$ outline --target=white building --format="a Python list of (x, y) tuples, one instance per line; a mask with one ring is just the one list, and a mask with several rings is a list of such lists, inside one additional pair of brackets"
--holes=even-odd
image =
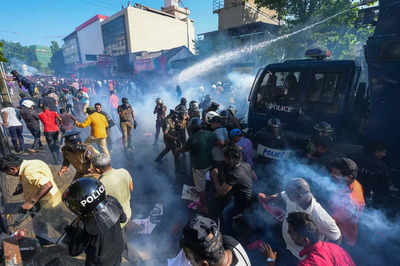
[(129, 6), (105, 20), (102, 24), (102, 30), (105, 54), (115, 56), (129, 54), (144, 51), (151, 52), (171, 49), (182, 46), (186, 46), (193, 54), (195, 51), (195, 33), (193, 21), (188, 17), (190, 13), (188, 9), (179, 7), (178, 0), (165, 0), (165, 6), (162, 11), (136, 4), (133, 7)]

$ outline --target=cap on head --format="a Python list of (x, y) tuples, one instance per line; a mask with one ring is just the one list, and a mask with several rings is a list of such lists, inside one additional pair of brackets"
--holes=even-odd
[(230, 136), (233, 137), (242, 136), (242, 134), (243, 134), (241, 130), (237, 128), (233, 129), (230, 131)]
[(81, 142), (80, 133), (79, 131), (73, 130), (72, 131), (68, 131), (62, 136), (64, 137), (66, 142), (75, 143)]

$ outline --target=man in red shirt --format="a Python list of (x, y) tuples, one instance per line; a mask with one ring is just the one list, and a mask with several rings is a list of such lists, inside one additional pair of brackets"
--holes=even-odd
[(358, 237), (358, 220), (365, 206), (365, 202), (364, 198), (363, 189), (360, 183), (356, 179), (358, 172), (357, 164), (352, 160), (348, 158), (338, 158), (331, 162), (329, 168), (333, 181), (338, 184), (336, 191), (333, 194), (330, 200), (329, 205), (330, 213), (332, 217), (336, 222), (342, 233), (344, 239), (344, 243), (350, 247), (355, 245)]
[(58, 163), (60, 159), (59, 147), (58, 144), (59, 130), (58, 123), (56, 122), (61, 122), (61, 119), (59, 115), (55, 112), (50, 110), (48, 106), (44, 106), (44, 108), (43, 112), (39, 114), (39, 117), (44, 126), (44, 134), (46, 138), (46, 141), (53, 157), (55, 163)]
[[(334, 243), (319, 241), (320, 233), (311, 218), (309, 214), (301, 212), (292, 212), (287, 216), (288, 228), (288, 232), (290, 236), (297, 245), (304, 247), (299, 256), (306, 256), (306, 258), (299, 262), (297, 266), (355, 266), (354, 262), (348, 253), (342, 248)], [(275, 265), (275, 260), (277, 255), (268, 244), (263, 244), (262, 250), (267, 259), (267, 265), (271, 266)]]

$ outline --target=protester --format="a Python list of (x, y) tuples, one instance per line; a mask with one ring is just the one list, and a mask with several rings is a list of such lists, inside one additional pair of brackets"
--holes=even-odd
[[(281, 205), (283, 210), (285, 210), (285, 218), (286, 218), (292, 213), (297, 212), (301, 212), (309, 214), (315, 223), (315, 224), (322, 235), (322, 240), (333, 241), (340, 241), (341, 237), (341, 232), (335, 221), (323, 208), (316, 200), (312, 194), (308, 184), (303, 178), (297, 178), (289, 181), (286, 186), (286, 190), (280, 193), (268, 196), (260, 192), (259, 196), (260, 200), (264, 201), (268, 204), (272, 202), (276, 205)], [(282, 224), (282, 234), (286, 244), (287, 249), (295, 256), (299, 259), (305, 258), (298, 254), (304, 248), (296, 244), (290, 236), (288, 232), (288, 226), (287, 219), (285, 219)]]
[[(339, 246), (333, 243), (321, 241), (319, 237), (320, 233), (317, 226), (313, 220), (310, 214), (299, 212), (291, 212), (285, 220), (288, 225), (287, 233), (294, 243), (303, 248), (298, 255), (303, 258), (297, 265), (300, 266), (356, 266), (349, 254)], [(275, 261), (277, 256), (276, 252), (273, 251), (269, 245), (263, 245), (262, 250), (267, 259), (267, 264), (265, 265), (271, 266), (275, 265)]]
[(245, 138), (243, 132), (238, 128), (230, 130), (230, 138), (231, 136), (233, 142), (237, 145), (241, 147), (243, 154), (243, 160), (251, 165), (252, 168), (255, 169), (255, 166), (253, 160), (253, 145), (249, 138)]
[(60, 153), (58, 144), (59, 132), (59, 127), (57, 122), (61, 122), (61, 119), (59, 115), (55, 112), (50, 110), (48, 106), (46, 105), (42, 108), (44, 108), (43, 112), (39, 114), (39, 117), (44, 126), (44, 136), (45, 134), (47, 144), (52, 155), (55, 163), (58, 163), (60, 160)]
[(60, 127), (61, 131), (63, 134), (68, 131), (72, 131), (75, 127), (75, 123), (74, 122), (76, 119), (74, 115), (70, 112), (63, 108), (61, 108), (60, 111), (60, 119), (61, 117)]
[(214, 145), (212, 152), (214, 164), (215, 167), (220, 168), (224, 165), (224, 154), (223, 150), (224, 146), (228, 143), (229, 139), (227, 129), (223, 126), (222, 117), (217, 113), (212, 111), (206, 114), (206, 123), (210, 125), (211, 128), (214, 132), (216, 136), (217, 140)]
[(89, 126), (91, 127), (91, 132), (89, 137), (85, 141), (86, 144), (90, 144), (94, 143), (98, 145), (102, 152), (110, 155), (108, 150), (106, 141), (107, 137), (107, 128), (109, 127), (107, 119), (103, 114), (97, 113), (93, 107), (88, 107), (87, 110), (88, 115), (85, 121), (81, 123), (75, 120), (75, 125), (80, 128), (85, 128)]
[(193, 180), (197, 192), (200, 196), (200, 202), (203, 207), (207, 206), (206, 205), (206, 193), (205, 195), (207, 174), (211, 170), (212, 164), (212, 155), (211, 151), (213, 146), (216, 140), (215, 133), (202, 129), (202, 121), (198, 118), (194, 118), (189, 121), (189, 128), (192, 133), (192, 135), (188, 140), (184, 147), (178, 150), (180, 152), (185, 152), (189, 151), (191, 160)]
[(108, 122), (107, 133), (107, 143), (109, 151), (111, 152), (112, 148), (113, 141), (112, 140), (111, 133), (111, 129), (114, 125), (115, 127), (115, 123), (111, 116), (103, 110), (102, 106), (100, 103), (96, 103), (95, 106), (96, 112), (97, 112), (104, 115), (106, 118)]
[(32, 144), (32, 148), (28, 151), (35, 152), (42, 147), (41, 138), (40, 123), (40, 119), (35, 109), (34, 108), (35, 106), (31, 104), (31, 101), (27, 100), (22, 103), (21, 113), (20, 111), (20, 113), (22, 118), (23, 118), (28, 129), (34, 138), (34, 143)]
[(81, 90), (80, 90), (78, 94), (78, 98), (82, 107), (81, 113), (85, 114), (87, 113), (87, 109), (89, 106), (90, 105), (89, 96), (85, 91)]
[(11, 103), (5, 103), (3, 108), (1, 110), (1, 114), (3, 123), (5, 128), (7, 128), (9, 134), (16, 153), (20, 153), (24, 151), (24, 138), (22, 134), (23, 132), (23, 126), (19, 118), (19, 115), (17, 110), (13, 107)]
[(356, 244), (358, 236), (358, 221), (365, 207), (365, 203), (363, 189), (360, 183), (356, 180), (358, 173), (358, 168), (356, 163), (351, 159), (342, 157), (334, 160), (330, 163), (329, 168), (332, 179), (338, 186), (332, 195), (329, 203), (331, 217), (332, 216), (335, 220), (341, 231), (345, 242), (344, 243), (351, 247)]
[(63, 232), (64, 228), (71, 220), (71, 215), (67, 214), (61, 202), (61, 193), (54, 180), (53, 175), (48, 165), (44, 162), (40, 160), (23, 160), (16, 156), (10, 155), (1, 159), (0, 160), (0, 171), (2, 171), (9, 175), (14, 176), (19, 178), (19, 181), (22, 186), (22, 191), (24, 199), (24, 202), (21, 207), (21, 212), (26, 212), (35, 209), (38, 213), (35, 217), (38, 223), (45, 227), (46, 222), (54, 227), (59, 233)]
[(156, 114), (156, 131), (155, 135), (154, 144), (157, 144), (161, 128), (162, 128), (166, 114), (166, 109), (167, 109), (161, 98), (157, 98), (156, 103), (155, 110), (154, 108), (153, 114)]
[(185, 257), (192, 265), (229, 266), (233, 265), (250, 266), (251, 264), (246, 252), (239, 242), (230, 236), (222, 235), (216, 223), (212, 220), (206, 217), (200, 215), (196, 215), (186, 225), (183, 230), (183, 234), (180, 245), (184, 252)]
[(72, 256), (77, 256), (84, 252), (86, 253), (86, 266), (113, 265), (120, 265), (124, 246), (123, 236), (120, 224), (125, 222), (127, 219), (119, 202), (113, 197), (108, 195), (103, 184), (99, 181), (93, 178), (85, 177), (76, 180), (67, 188), (62, 197), (65, 204), (78, 218), (66, 228), (68, 240), (69, 254)]
[(34, 93), (34, 85), (31, 81), (19, 74), (16, 70), (12, 70), (11, 73), (21, 89), (24, 88), (28, 91), (31, 96), (33, 97)]

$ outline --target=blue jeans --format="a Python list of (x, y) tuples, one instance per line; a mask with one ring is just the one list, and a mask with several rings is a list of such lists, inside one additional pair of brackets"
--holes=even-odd
[(24, 139), (22, 134), (23, 130), (23, 126), (10, 126), (12, 127), (8, 127), (8, 132), (11, 138), (15, 151), (18, 152), (22, 151), (24, 147)]

